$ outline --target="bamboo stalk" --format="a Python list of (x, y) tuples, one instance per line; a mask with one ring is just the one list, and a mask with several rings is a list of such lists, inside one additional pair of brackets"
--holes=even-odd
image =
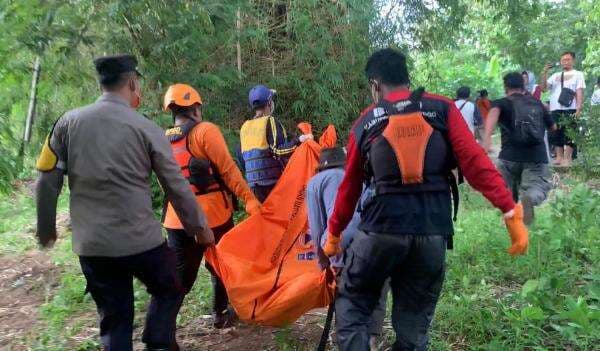
[(238, 77), (241, 81), (242, 77), (242, 71), (241, 50), (240, 40), (241, 30), (241, 15), (239, 7), (236, 13), (236, 18), (237, 40), (236, 45), (237, 57), (237, 61)]
[(271, 64), (272, 77), (275, 77), (275, 66), (273, 53), (271, 53), (271, 58), (270, 56)]
[(39, 79), (41, 67), (40, 58), (39, 56), (36, 56), (33, 74), (30, 94), (30, 98), (27, 116), (25, 125), (24, 138), (24, 142), (26, 143), (30, 142), (33, 123), (34, 121), (36, 104), (37, 100), (37, 86)]

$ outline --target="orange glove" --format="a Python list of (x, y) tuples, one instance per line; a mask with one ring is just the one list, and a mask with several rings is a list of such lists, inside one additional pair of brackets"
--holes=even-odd
[(248, 201), (245, 206), (245, 209), (248, 214), (252, 216), (253, 215), (261, 213), (262, 208), (262, 204), (256, 199), (251, 199), (253, 200)]
[(331, 257), (336, 255), (342, 252), (341, 243), (341, 235), (337, 236), (334, 235), (329, 232), (327, 232), (327, 237), (323, 250), (326, 256)]
[(523, 221), (523, 207), (519, 202), (515, 207), (513, 216), (509, 218), (505, 218), (505, 222), (506, 226), (511, 238), (512, 246), (508, 249), (508, 253), (513, 256), (525, 254), (527, 252), (529, 240), (528, 237), (528, 230)]

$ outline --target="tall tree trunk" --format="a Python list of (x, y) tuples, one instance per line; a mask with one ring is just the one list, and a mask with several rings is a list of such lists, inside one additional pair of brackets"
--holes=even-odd
[(35, 115), (35, 111), (37, 99), (37, 86), (39, 79), (41, 67), (40, 58), (39, 56), (36, 56), (35, 62), (30, 93), (30, 97), (28, 111), (26, 120), (25, 125), (25, 129), (23, 139), (25, 143), (29, 142), (31, 138), (31, 133)]
[(39, 78), (41, 67), (40, 60), (40, 56), (38, 55), (35, 60), (30, 94), (30, 98), (27, 116), (26, 118), (24, 132), (19, 151), (18, 158), (17, 169), (22, 169), (24, 163), (25, 151), (26, 144), (30, 142), (31, 136), (33, 123), (34, 119), (37, 95), (37, 85)]
[(236, 45), (237, 57), (237, 61), (238, 77), (241, 81), (242, 77), (242, 71), (241, 50), (240, 40), (241, 30), (241, 15), (239, 7), (236, 13), (236, 20), (237, 40)]

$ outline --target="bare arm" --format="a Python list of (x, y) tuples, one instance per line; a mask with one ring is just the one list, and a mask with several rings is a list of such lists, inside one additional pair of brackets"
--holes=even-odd
[(552, 64), (546, 64), (542, 72), (541, 77), (540, 85), (539, 85), (542, 92), (545, 92), (547, 89), (547, 84), (548, 72), (552, 66)]

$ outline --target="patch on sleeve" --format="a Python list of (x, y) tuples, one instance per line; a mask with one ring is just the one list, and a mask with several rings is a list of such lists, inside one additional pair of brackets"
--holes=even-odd
[(36, 163), (36, 167), (39, 171), (46, 172), (53, 171), (56, 167), (58, 162), (58, 158), (56, 154), (52, 149), (50, 145), (50, 136), (48, 136), (44, 142), (42, 150)]

